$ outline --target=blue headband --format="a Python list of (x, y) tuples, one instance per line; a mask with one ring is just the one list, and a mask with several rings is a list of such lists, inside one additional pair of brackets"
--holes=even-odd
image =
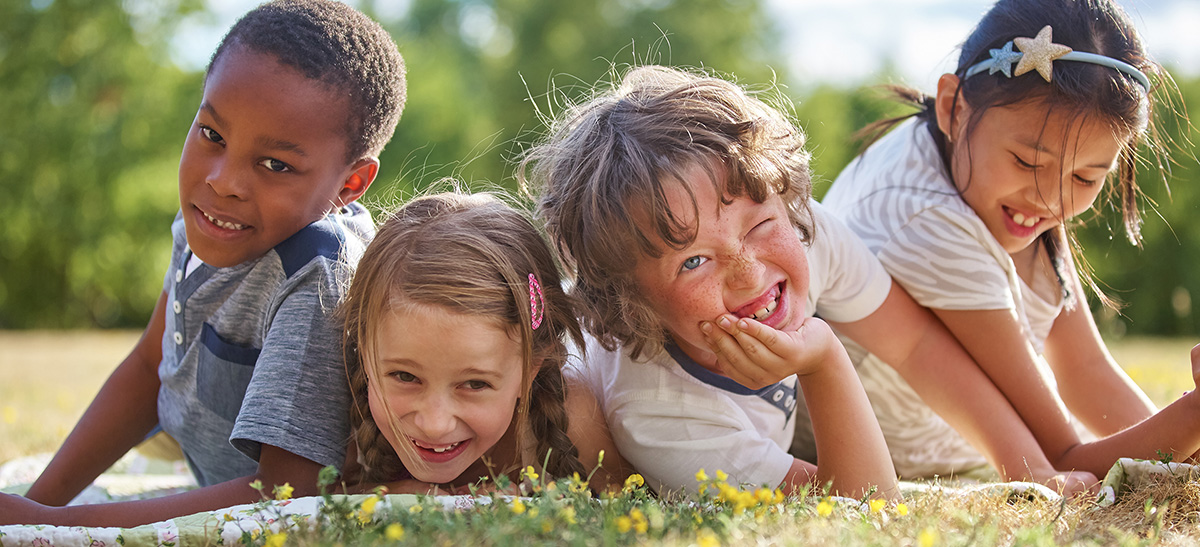
[[(1057, 60), (1084, 62), (1105, 66), (1129, 74), (1149, 92), (1150, 83), (1146, 75), (1134, 66), (1116, 59), (1098, 54), (1074, 51), (1068, 46), (1052, 43), (1052, 28), (1048, 25), (1039, 31), (1035, 38), (1018, 37), (1006, 43), (1001, 49), (989, 49), (991, 57), (972, 66), (965, 72), (964, 80), (985, 70), (990, 74), (1001, 72), (1007, 77), (1019, 76), (1034, 69), (1048, 82), (1052, 81), (1052, 61)], [(1014, 43), (1020, 51), (1013, 51)], [(1015, 72), (1012, 67), (1013, 63), (1017, 63)]]

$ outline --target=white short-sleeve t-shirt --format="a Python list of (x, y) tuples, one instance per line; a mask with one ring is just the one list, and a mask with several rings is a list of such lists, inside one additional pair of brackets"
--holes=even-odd
[[(1034, 291), (1020, 278), (1010, 257), (954, 188), (926, 125), (915, 120), (904, 123), (874, 144), (839, 175), (822, 204), (861, 237), (893, 277), (923, 307), (951, 310), (1014, 310), (1037, 353), (1041, 353), (1053, 322), (1062, 309), (1061, 285), (1056, 278), (1036, 279), (1035, 284), (1049, 283), (1060, 291), (1051, 301)], [(898, 473), (909, 477), (951, 473), (988, 464), (984, 458), (924, 404), (896, 371), (844, 338), (882, 427)], [(1043, 362), (1043, 374), (1049, 373)]]
[[(697, 492), (696, 472), (704, 468), (711, 476), (717, 469), (727, 473), (731, 484), (780, 486), (794, 460), (789, 451), (801, 401), (795, 375), (759, 390), (751, 390), (696, 364), (674, 346), (636, 360), (625, 351), (607, 351), (589, 335), (584, 360), (572, 360), (566, 372), (581, 378), (598, 397), (620, 453), (645, 477), (649, 485), (659, 492)], [(890, 277), (868, 249), (840, 223), (830, 217), (819, 204), (813, 203), (816, 233), (807, 250), (810, 278), (807, 309), (831, 321), (856, 321), (875, 311), (885, 300), (891, 285)]]

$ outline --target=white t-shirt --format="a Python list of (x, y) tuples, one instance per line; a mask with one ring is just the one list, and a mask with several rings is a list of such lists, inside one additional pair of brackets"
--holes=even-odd
[[(644, 476), (650, 486), (659, 492), (697, 491), (696, 472), (704, 468), (711, 477), (718, 469), (729, 474), (729, 483), (780, 486), (792, 464), (793, 456), (788, 453), (798, 415), (806, 416), (795, 375), (760, 390), (751, 390), (694, 363), (674, 346), (634, 361), (625, 351), (608, 352), (589, 335), (584, 363), (573, 359), (566, 370), (582, 379), (598, 397), (620, 453)], [(807, 250), (810, 278), (807, 310), (830, 320), (846, 322), (862, 319), (876, 310), (885, 300), (891, 285), (890, 277), (862, 242), (814, 202), (813, 211), (817, 222), (816, 235)]]
[[(1057, 298), (1047, 300), (1021, 280), (1010, 257), (954, 187), (926, 125), (913, 120), (904, 123), (870, 147), (838, 176), (822, 204), (860, 236), (898, 283), (923, 307), (952, 310), (1014, 310), (1038, 355), (1042, 352), (1052, 324), (1063, 308), (1060, 282), (1049, 273), (1033, 281), (1040, 286), (1048, 282)], [(988, 464), (982, 456), (924, 404), (917, 395), (892, 368), (843, 337), (874, 408), (898, 472), (903, 478), (946, 474)], [(1044, 375), (1051, 375), (1044, 362), (1038, 363)]]

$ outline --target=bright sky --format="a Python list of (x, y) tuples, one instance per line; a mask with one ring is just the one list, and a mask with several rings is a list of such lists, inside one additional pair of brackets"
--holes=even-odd
[[(890, 62), (908, 83), (921, 88), (931, 88), (939, 75), (952, 68), (957, 56), (956, 48), (994, 0), (765, 0), (778, 17), (772, 18), (781, 24), (795, 86), (803, 88), (806, 82), (861, 83)], [(1152, 56), (1179, 76), (1200, 76), (1200, 0), (1117, 0), (1131, 16), (1147, 42)], [(207, 0), (214, 16), (185, 21), (177, 36), (175, 57), (188, 68), (202, 69), (225, 30), (242, 14), (257, 4), (257, 0)], [(382, 17), (402, 17), (411, 0), (388, 0), (377, 4), (390, 8)]]
[[(940, 74), (952, 70), (957, 59), (957, 47), (985, 11), (993, 4), (993, 0), (768, 0), (769, 5), (780, 14), (786, 48), (791, 52), (790, 65), (797, 84), (802, 85), (806, 79), (844, 83), (859, 82), (877, 72), (889, 61), (909, 84), (922, 88), (931, 88)], [(1117, 0), (1130, 15), (1146, 42), (1152, 57), (1169, 68), (1178, 76), (1200, 74), (1200, 0)]]

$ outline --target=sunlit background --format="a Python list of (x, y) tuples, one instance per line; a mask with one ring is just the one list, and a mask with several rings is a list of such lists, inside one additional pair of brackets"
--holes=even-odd
[[(352, 2), (391, 31), (409, 65), (409, 102), (395, 136), (382, 155), (382, 174), (365, 199), (368, 206), (381, 211), (446, 176), (458, 179), (470, 188), (515, 188), (513, 162), (544, 127), (539, 116), (551, 116), (626, 66), (648, 62), (702, 67), (757, 89), (774, 85), (790, 103), (789, 112), (808, 134), (819, 195), (855, 153), (854, 131), (898, 108), (881, 97), (875, 83), (904, 82), (926, 90), (955, 62), (956, 48), (991, 1), (973, 0), (357, 0)], [(137, 327), (144, 323), (160, 288), (169, 248), (168, 226), (177, 209), (176, 174), (180, 145), (198, 105), (204, 66), (226, 28), (256, 3), (240, 0), (0, 0), (0, 252), (0, 328)], [(1087, 256), (1110, 294), (1127, 303), (1122, 314), (1097, 310), (1105, 334), (1198, 335), (1192, 297), (1200, 291), (1200, 214), (1200, 177), (1191, 128), (1167, 108), (1162, 129), (1176, 142), (1166, 190), (1153, 161), (1146, 161), (1140, 176), (1148, 196), (1142, 251), (1124, 241), (1116, 216), (1103, 205), (1080, 234)], [(1166, 65), (1180, 85), (1158, 93), (1178, 111), (1200, 103), (1200, 6), (1196, 0), (1120, 0), (1143, 34), (1154, 58)]]

